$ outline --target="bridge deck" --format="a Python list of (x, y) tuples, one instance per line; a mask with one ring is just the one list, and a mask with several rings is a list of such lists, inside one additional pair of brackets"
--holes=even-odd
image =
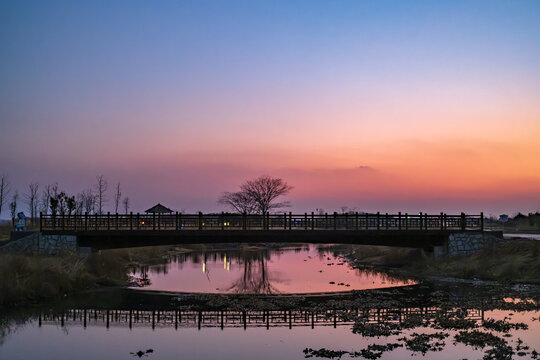
[(371, 230), (397, 230), (401, 231), (416, 230), (483, 230), (483, 214), (477, 215), (450, 215), (442, 213), (435, 215), (421, 214), (383, 214), (379, 213), (373, 214), (362, 213), (344, 214), (294, 214), (290, 213), (256, 215), (222, 213), (218, 214), (182, 214), (178, 212), (174, 214), (96, 214), (40, 215), (40, 230), (102, 231), (107, 230), (146, 231), (174, 230), (179, 231), (196, 230), (200, 231), (209, 230), (235, 231), (246, 230), (258, 231), (279, 230), (352, 230), (360, 231)]
[(86, 246), (103, 249), (142, 246), (205, 243), (246, 243), (269, 242), (310, 243), (336, 243), (393, 246), (431, 249), (435, 246), (443, 245), (449, 234), (456, 231), (483, 231), (483, 215), (450, 215), (442, 213), (438, 215), (418, 214), (343, 214), (276, 214), (253, 215), (224, 213), (218, 214), (137, 214), (114, 214), (40, 215), (40, 228), (43, 234), (55, 234), (76, 235), (79, 246)]

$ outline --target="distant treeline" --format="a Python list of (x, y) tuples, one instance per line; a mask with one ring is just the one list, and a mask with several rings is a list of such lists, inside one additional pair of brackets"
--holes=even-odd
[(513, 227), (521, 229), (528, 229), (526, 228), (535, 229), (540, 229), (540, 212), (531, 213), (527, 214), (519, 213), (512, 217), (504, 214), (499, 216), (498, 218), (492, 216), (487, 219), (490, 223), (506, 227)]

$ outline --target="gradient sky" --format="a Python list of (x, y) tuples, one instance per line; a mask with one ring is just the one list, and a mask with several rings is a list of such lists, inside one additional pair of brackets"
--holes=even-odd
[(343, 205), (365, 211), (485, 212), (494, 214), (540, 210), (540, 1), (191, 1), (4, 1), (0, 1), (0, 173), (8, 174), (13, 187), (24, 193), (29, 182), (56, 183), (72, 194), (92, 186), (97, 174), (104, 174), (110, 184), (120, 181), (136, 212), (160, 202), (174, 209), (189, 211), (223, 210), (215, 202), (221, 191), (233, 191), (242, 180), (264, 174), (282, 177), (295, 187), (290, 196), (294, 211), (336, 210)]

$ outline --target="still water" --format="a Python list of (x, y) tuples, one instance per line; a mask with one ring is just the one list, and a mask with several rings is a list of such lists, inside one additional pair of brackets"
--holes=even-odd
[[(329, 349), (336, 351), (359, 352), (372, 344), (384, 345), (390, 342), (403, 345), (380, 355), (382, 359), (405, 359), (414, 355), (424, 359), (481, 359), (490, 347), (480, 348), (453, 341), (459, 330), (443, 330), (448, 336), (433, 349), (427, 350), (424, 355), (420, 350), (415, 351), (405, 346), (403, 338), (412, 337), (414, 333), (431, 334), (441, 331), (428, 327), (417, 327), (405, 330), (398, 335), (382, 336), (365, 336), (353, 332), (351, 323), (335, 324), (318, 322), (314, 325), (300, 322), (295, 318), (290, 327), (286, 318), (282, 323), (273, 323), (267, 327), (262, 319), (258, 325), (253, 323), (253, 318), (249, 318), (249, 325), (245, 327), (238, 323), (226, 324), (223, 328), (204, 319), (204, 324), (199, 328), (196, 323), (185, 320), (177, 328), (161, 314), (161, 319), (153, 326), (141, 317), (130, 326), (127, 321), (119, 320), (112, 313), (108, 327), (103, 317), (93, 318), (93, 311), (88, 311), (89, 318), (85, 323), (77, 316), (76, 320), (68, 319), (72, 310), (61, 321), (60, 316), (48, 318), (43, 314), (40, 320), (34, 318), (14, 327), (0, 338), (0, 358), (13, 360), (34, 359), (52, 360), (63, 359), (132, 359), (142, 357), (148, 359), (305, 359), (304, 349)], [(534, 349), (540, 349), (540, 324), (538, 311), (525, 311), (519, 312), (495, 310), (481, 313), (485, 319), (501, 320), (510, 318), (513, 323), (521, 322), (528, 325), (527, 329), (513, 330), (509, 338), (504, 338), (505, 334), (491, 331), (512, 346), (513, 358), (532, 359)], [(469, 309), (469, 318), (476, 324), (481, 324), (478, 309)], [(353, 357), (347, 352), (341, 358), (346, 359)]]
[(213, 250), (171, 249), (167, 258), (163, 264), (133, 268), (131, 274), (137, 279), (135, 288), (153, 290), (204, 293), (284, 294), (303, 293), (337, 292), (401, 286), (415, 284), (412, 280), (401, 280), (380, 272), (354, 269), (342, 255), (336, 253), (334, 246), (324, 246), (306, 245), (299, 247), (262, 248), (246, 247), (223, 250)]
[[(353, 269), (337, 248), (307, 245), (299, 247), (248, 248), (174, 248), (156, 251), (159, 261), (153, 255), (152, 265), (133, 264), (130, 272), (140, 286), (129, 290), (111, 290), (111, 294), (96, 292), (40, 307), (0, 312), (0, 360), (125, 359), (174, 360), (181, 359), (302, 359), (321, 356), (332, 358), (407, 359), (413, 357), (425, 359), (536, 359), (540, 346), (540, 330), (539, 291), (526, 287), (484, 289), (472, 284), (417, 284), (409, 280), (399, 280), (379, 272)], [(183, 292), (168, 295), (149, 293), (145, 289)], [(255, 296), (238, 294), (282, 294), (278, 296)], [(343, 293), (349, 290), (375, 289), (355, 293)], [(301, 296), (280, 296), (288, 293), (305, 294)], [(215, 294), (193, 295), (186, 292)]]

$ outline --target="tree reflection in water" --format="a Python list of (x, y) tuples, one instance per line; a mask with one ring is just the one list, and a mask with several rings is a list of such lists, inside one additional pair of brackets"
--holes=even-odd
[(227, 290), (229, 292), (244, 294), (271, 294), (280, 292), (271, 283), (266, 261), (263, 256), (261, 256), (255, 259), (248, 259), (244, 261), (243, 272), (242, 276), (237, 279)]

